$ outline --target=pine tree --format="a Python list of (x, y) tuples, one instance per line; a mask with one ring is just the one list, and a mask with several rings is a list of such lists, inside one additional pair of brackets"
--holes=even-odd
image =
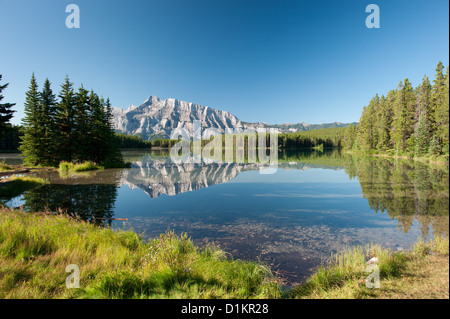
[(413, 144), (411, 138), (414, 139), (415, 118), (416, 100), (415, 93), (409, 80), (405, 78), (404, 84), (400, 83), (398, 88), (394, 105), (394, 117), (391, 134), (393, 143), (396, 147), (397, 153), (401, 153), (411, 151), (411, 144)]
[(346, 129), (344, 137), (343, 144), (344, 149), (349, 150), (351, 150), (354, 146), (355, 141), (357, 132), (356, 126), (352, 124), (350, 124), (350, 126)]
[[(442, 82), (441, 76), (441, 72), (438, 72), (436, 82), (435, 95), (435, 112), (436, 134), (437, 137), (441, 143), (444, 151), (446, 153), (448, 152), (449, 138), (449, 70), (447, 66), (447, 71), (445, 76)], [(438, 67), (440, 71), (440, 67)]]
[(378, 143), (376, 146), (378, 150), (384, 152), (391, 148), (390, 133), (393, 117), (393, 113), (392, 108), (393, 102), (395, 99), (395, 90), (390, 90), (387, 97), (382, 96), (381, 100), (380, 98), (379, 112), (377, 116), (378, 128)]
[(105, 158), (103, 162), (104, 166), (109, 167), (119, 167), (124, 165), (123, 157), (121, 152), (117, 145), (116, 141), (114, 128), (113, 123), (113, 117), (111, 103), (108, 97), (104, 106), (104, 118), (105, 132), (107, 137), (106, 142), (108, 152), (107, 153)]
[(439, 139), (434, 135), (431, 140), (429, 148), (429, 154), (434, 156), (442, 154), (441, 153), (441, 146), (439, 142)]
[(393, 121), (391, 129), (391, 141), (395, 147), (397, 154), (403, 147), (403, 129), (404, 125), (403, 120), (403, 114), (402, 114), (404, 102), (403, 86), (403, 82), (400, 82), (396, 91), (394, 103), (393, 105), (394, 115)]
[(25, 112), (25, 116), (22, 121), (22, 123), (24, 130), (24, 134), (19, 148), (23, 156), (25, 157), (24, 162), (27, 165), (31, 165), (33, 166), (41, 164), (42, 159), (41, 146), (41, 127), (39, 127), (40, 119), (40, 101), (37, 83), (33, 72), (29, 89), (26, 94), (26, 99), (24, 104)]
[(75, 95), (75, 104), (74, 121), (75, 125), (73, 135), (74, 140), (77, 146), (76, 151), (74, 154), (74, 159), (81, 162), (84, 161), (89, 160), (92, 154), (91, 133), (91, 102), (89, 96), (89, 92), (90, 91), (86, 90), (82, 84), (78, 91)]
[(44, 83), (43, 91), (40, 94), (40, 101), (41, 105), (40, 108), (41, 113), (39, 126), (40, 124), (42, 127), (41, 146), (42, 144), (42, 161), (47, 165), (54, 165), (58, 163), (58, 158), (56, 155), (59, 151), (55, 144), (57, 132), (55, 123), (56, 111), (56, 98), (52, 91), (50, 82), (47, 77)]
[(423, 156), (423, 155), (428, 153), (429, 149), (430, 137), (430, 126), (426, 116), (423, 112), (419, 116), (419, 120), (417, 126), (417, 128), (415, 134), (415, 155), (418, 156)]
[(415, 128), (415, 152), (416, 156), (422, 156), (428, 153), (429, 149), (429, 145), (431, 137), (431, 125), (430, 116), (432, 115), (431, 100), (431, 85), (427, 76), (425, 75), (423, 79), (422, 83), (419, 88), (418, 100), (416, 114), (417, 122)]
[[(439, 120), (440, 110), (442, 110), (445, 98), (445, 80), (443, 72), (444, 67), (442, 62), (440, 60), (435, 71), (436, 71), (435, 78), (433, 81), (432, 92), (431, 101), (432, 99), (432, 106), (434, 114), (435, 115), (432, 124), (432, 132), (434, 135), (437, 131), (439, 126)], [(438, 135), (435, 136), (439, 137)]]
[(385, 152), (394, 148), (398, 156), (403, 154), (421, 156), (428, 154), (437, 155), (449, 153), (449, 66), (444, 77), (443, 71), (444, 67), (440, 61), (436, 69), (436, 75), (432, 86), (426, 74), (420, 85), (414, 89), (408, 79), (399, 83), (398, 89), (389, 91), (387, 98), (383, 96), (377, 101), (377, 97), (371, 100), (368, 106), (363, 109), (355, 140), (362, 150), (369, 151), (375, 147), (378, 151)]
[[(1, 139), (6, 131), (11, 127), (9, 123), (10, 119), (12, 118), (15, 111), (11, 109), (15, 104), (16, 103), (0, 103), (0, 140)], [(3, 90), (7, 88), (9, 84), (10, 83), (7, 83), (3, 85), (0, 84), (0, 102), (3, 100), (4, 96), (1, 94)], [(2, 76), (0, 73), (0, 83), (2, 79)]]
[(64, 84), (61, 86), (61, 90), (58, 96), (60, 100), (56, 107), (55, 123), (56, 129), (56, 135), (55, 144), (58, 150), (59, 148), (58, 157), (58, 161), (72, 161), (76, 146), (73, 138), (75, 126), (75, 98), (73, 90), (73, 85), (70, 81), (68, 76), (66, 76)]
[(104, 101), (97, 96), (92, 90), (89, 99), (90, 100), (92, 113), (91, 118), (92, 123), (91, 128), (91, 135), (92, 153), (91, 160), (97, 163), (101, 163), (106, 157), (107, 151), (107, 140), (108, 142), (107, 128), (105, 124), (105, 120)]
[(406, 137), (405, 135), (406, 143), (406, 152), (414, 152), (415, 142), (415, 136), (414, 136), (416, 120), (416, 105), (417, 97), (416, 92), (412, 86), (408, 79), (405, 79), (405, 85), (406, 119), (406, 124), (405, 129)]
[(36, 80), (33, 73), (29, 90), (27, 94), (25, 105), (24, 132), (20, 149), (25, 157), (25, 163), (29, 165), (56, 165), (62, 160), (74, 162), (93, 161), (106, 167), (118, 167), (123, 166), (122, 156), (116, 144), (115, 133), (112, 124), (112, 110), (109, 99), (105, 102), (92, 89), (89, 93), (82, 85), (76, 94), (73, 90), (72, 85), (67, 76), (60, 92), (58, 104), (51, 88), (50, 80), (46, 79), (42, 92), (38, 92)]
[(378, 95), (376, 95), (370, 102), (368, 106), (364, 107), (362, 115), (359, 122), (357, 135), (360, 142), (360, 148), (365, 151), (369, 151), (375, 149), (378, 142), (378, 129), (376, 123), (376, 115), (378, 111), (379, 101)]

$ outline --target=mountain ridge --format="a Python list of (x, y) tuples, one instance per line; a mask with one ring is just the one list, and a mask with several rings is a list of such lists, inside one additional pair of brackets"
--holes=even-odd
[(342, 123), (338, 122), (317, 124), (310, 124), (305, 122), (277, 124), (273, 125), (262, 122), (247, 122), (239, 120), (236, 116), (229, 112), (191, 102), (187, 102), (172, 98), (168, 98), (163, 100), (156, 96), (150, 95), (148, 99), (138, 106), (131, 105), (126, 109), (114, 107), (112, 109), (114, 129), (118, 132), (130, 135), (139, 135), (145, 140), (157, 138), (169, 138), (172, 131), (177, 128), (182, 128), (192, 134), (193, 130), (193, 123), (196, 119), (201, 122), (203, 128), (213, 128), (219, 130), (222, 134), (227, 129), (232, 129), (236, 128), (243, 129), (270, 128), (275, 128), (281, 133), (306, 131), (316, 129), (335, 127), (345, 127), (356, 123)]

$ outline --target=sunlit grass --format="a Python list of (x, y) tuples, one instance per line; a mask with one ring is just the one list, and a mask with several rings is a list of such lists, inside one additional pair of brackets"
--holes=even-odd
[[(30, 214), (5, 208), (0, 211), (0, 298), (246, 298), (267, 298), (280, 296), (279, 286), (268, 268), (256, 263), (233, 260), (220, 250), (212, 246), (202, 248), (195, 246), (186, 235), (179, 236), (169, 231), (157, 238), (145, 244), (135, 232), (107, 229), (61, 215), (43, 214)], [(65, 285), (66, 276), (65, 267), (70, 264), (77, 264), (80, 270), (80, 289), (67, 289)]]
[[(306, 282), (289, 291), (289, 297), (294, 298), (335, 299), (374, 298), (383, 297), (388, 291), (391, 298), (400, 298), (409, 288), (410, 282), (404, 283), (405, 274), (409, 274), (413, 278), (418, 275), (421, 267), (417, 267), (418, 263), (428, 264), (425, 260), (430, 254), (434, 253), (444, 256), (448, 256), (449, 248), (449, 239), (441, 236), (436, 236), (432, 241), (426, 242), (420, 240), (412, 246), (411, 251), (393, 251), (389, 249), (383, 249), (378, 245), (371, 245), (364, 247), (353, 247), (331, 256), (330, 263), (320, 266)], [(381, 289), (367, 287), (366, 281), (370, 273), (367, 263), (373, 257), (377, 257)], [(415, 297), (428, 296), (432, 285), (438, 283), (435, 281), (421, 285)], [(436, 298), (445, 297), (445, 291), (441, 290)], [(448, 288), (448, 281), (439, 284)]]
[[(306, 282), (283, 293), (280, 282), (272, 273), (269, 267), (257, 262), (234, 260), (224, 251), (213, 245), (198, 246), (185, 234), (178, 235), (171, 230), (145, 243), (134, 231), (114, 230), (71, 218), (62, 214), (42, 213), (29, 213), (0, 207), (0, 298), (203, 298), (398, 298), (448, 298), (448, 257), (449, 243), (447, 237), (435, 236), (434, 240), (424, 242), (420, 240), (407, 251), (394, 251), (382, 248), (378, 245), (370, 245), (363, 247), (351, 247), (330, 257), (330, 261), (319, 267)], [(366, 287), (367, 263), (372, 257), (377, 257), (381, 284), (379, 289)], [(67, 289), (65, 282), (68, 275), (64, 270), (68, 264), (77, 264), (80, 270), (80, 289)]]
[(0, 160), (0, 172), (4, 172), (14, 170), (14, 168), (6, 164), (6, 162), (4, 158), (1, 162)]
[(104, 169), (104, 167), (100, 165), (95, 164), (94, 162), (88, 161), (87, 161), (79, 163), (66, 162), (64, 161), (60, 163), (59, 167), (59, 171), (62, 173), (66, 173), (70, 171), (76, 172), (80, 172), (98, 170)]

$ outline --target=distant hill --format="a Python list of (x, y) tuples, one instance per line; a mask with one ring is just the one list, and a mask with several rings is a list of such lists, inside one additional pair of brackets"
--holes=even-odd
[(332, 122), (334, 123), (312, 124), (307, 123), (303, 122), (302, 122), (295, 124), (289, 123), (273, 125), (269, 126), (271, 127), (278, 128), (281, 132), (285, 133), (294, 132), (308, 131), (313, 130), (329, 128), (334, 128), (347, 127), (351, 125), (352, 124), (357, 126), (357, 122), (348, 123)]

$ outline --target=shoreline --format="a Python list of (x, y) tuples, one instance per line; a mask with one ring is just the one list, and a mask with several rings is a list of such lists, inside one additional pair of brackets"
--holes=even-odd
[[(337, 299), (382, 298), (448, 298), (448, 238), (438, 237), (428, 242), (419, 241), (408, 251), (396, 252), (374, 245), (363, 247), (356, 246), (333, 255), (330, 265), (318, 267), (305, 283), (286, 289), (267, 265), (256, 262), (228, 258), (226, 252), (217, 247), (201, 247), (194, 245), (186, 235), (178, 236), (171, 231), (145, 243), (135, 231), (114, 230), (72, 218), (61, 214), (55, 215), (47, 212), (31, 213), (0, 207), (0, 231), (7, 235), (0, 238), (0, 251), (6, 271), (0, 271), (0, 298), (160, 298), (220, 298), (242, 299), (253, 298), (288, 299), (333, 298)], [(75, 263), (90, 274), (82, 280), (83, 290), (64, 289), (65, 273), (55, 273), (55, 269), (65, 269), (61, 263)], [(367, 288), (365, 284), (367, 261), (373, 257), (379, 258), (380, 276), (380, 289)], [(155, 278), (170, 286), (169, 290), (156, 288), (160, 283)], [(146, 256), (156, 256), (151, 262), (156, 266), (150, 269), (146, 266), (150, 261)], [(173, 244), (184, 247), (181, 251), (172, 251)], [(244, 283), (252, 285), (242, 292)], [(88, 247), (97, 247), (94, 251)], [(48, 278), (41, 282), (39, 278)]]
[(346, 151), (344, 150), (345, 153), (352, 155), (360, 156), (377, 157), (393, 158), (394, 159), (412, 160), (428, 164), (439, 165), (449, 165), (448, 157), (447, 156), (447, 161), (439, 160), (433, 160), (429, 158), (425, 157), (416, 157), (400, 156), (396, 155), (380, 154), (370, 154), (359, 152), (350, 151)]

